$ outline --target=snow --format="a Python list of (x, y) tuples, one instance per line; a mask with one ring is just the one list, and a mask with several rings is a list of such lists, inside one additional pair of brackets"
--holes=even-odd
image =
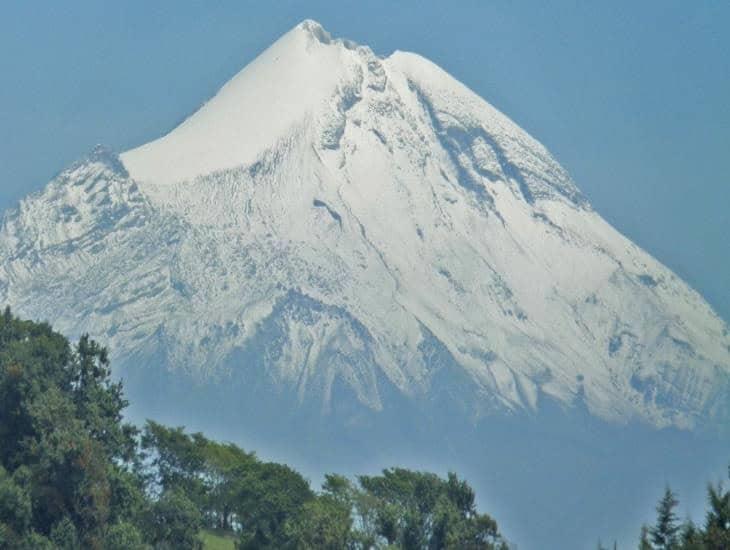
[(308, 20), (287, 33), (221, 89), (219, 93), (169, 135), (113, 158), (95, 155), (69, 169), (7, 216), (0, 234), (0, 297), (25, 315), (49, 320), (71, 335), (87, 332), (109, 343), (117, 359), (166, 356), (165, 368), (183, 370), (201, 378), (223, 378), (240, 367), (234, 358), (240, 349), (267, 349), (258, 366), (280, 384), (293, 386), (302, 400), (319, 398), (327, 409), (334, 381), (341, 378), (365, 405), (377, 411), (383, 405), (378, 379), (384, 377), (410, 398), (427, 399), (438, 368), (460, 369), (472, 382), (478, 397), (466, 404), (476, 416), (498, 409), (536, 409), (541, 392), (571, 406), (580, 398), (595, 415), (618, 422), (638, 418), (658, 426), (693, 427), (716, 412), (713, 404), (730, 386), (730, 337), (726, 326), (696, 292), (604, 221), (589, 205), (566, 172), (540, 143), (462, 84), (423, 57), (402, 51), (380, 59), (369, 48), (333, 38), (316, 23)]
[(168, 135), (121, 155), (122, 161), (134, 178), (142, 182), (167, 183), (193, 179), (197, 176), (252, 163), (266, 149), (308, 121), (323, 108), (326, 101), (335, 94), (338, 85), (347, 80), (355, 68), (353, 58), (357, 56), (344, 42), (330, 42), (328, 36), (318, 24), (307, 20), (283, 36), (221, 88), (212, 99)]

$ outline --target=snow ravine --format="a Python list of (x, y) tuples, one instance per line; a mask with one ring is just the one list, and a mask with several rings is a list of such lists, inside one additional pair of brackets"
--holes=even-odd
[(100, 149), (64, 172), (5, 216), (0, 234), (0, 299), (21, 315), (46, 320), (70, 336), (86, 332), (109, 345), (115, 358), (164, 357), (162, 368), (209, 380), (224, 380), (238, 368), (242, 350), (257, 349), (257, 367), (274, 384), (294, 388), (300, 401), (318, 400), (327, 415), (335, 383), (349, 387), (360, 402), (376, 412), (383, 406), (383, 379), (414, 400), (428, 398), (436, 372), (445, 367), (460, 370), (474, 388), (466, 403), (473, 419), (499, 410), (535, 410), (542, 394), (570, 406), (580, 403), (608, 421), (642, 420), (658, 427), (690, 428), (727, 417), (730, 386), (730, 337), (727, 327), (693, 289), (602, 220), (545, 148), (481, 98), (425, 58), (401, 51), (380, 59), (369, 48), (333, 38), (316, 23), (306, 20), (281, 38), (229, 82), (197, 112), (169, 134), (117, 157)]

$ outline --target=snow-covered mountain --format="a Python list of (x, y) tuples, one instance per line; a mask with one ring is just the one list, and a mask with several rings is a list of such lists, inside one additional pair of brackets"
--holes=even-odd
[(0, 300), (22, 315), (51, 321), (57, 329), (74, 336), (86, 332), (106, 343), (124, 369), (161, 369), (211, 384), (253, 373), (268, 384), (293, 391), (300, 402), (315, 403), (326, 416), (342, 394), (377, 414), (393, 388), (408, 400), (428, 402), (436, 392), (450, 394), (472, 421), (496, 411), (535, 411), (546, 396), (570, 408), (579, 404), (603, 420), (689, 428), (730, 418), (730, 332), (706, 302), (678, 277), (603, 221), (548, 150), (484, 100), (425, 58), (401, 51), (381, 59), (366, 47), (333, 38), (315, 22), (305, 21), (283, 36), (169, 135), (117, 156), (99, 148), (6, 214), (0, 234)]

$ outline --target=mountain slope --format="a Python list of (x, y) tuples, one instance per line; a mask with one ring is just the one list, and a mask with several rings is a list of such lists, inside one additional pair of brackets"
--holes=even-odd
[(362, 46), (331, 38), (317, 23), (306, 21), (290, 31), (223, 87), (214, 98), (167, 136), (117, 156), (98, 149), (5, 216), (0, 234), (0, 298), (23, 316), (47, 319), (71, 336), (86, 332), (107, 342), (124, 370), (163, 369), (197, 380), (223, 384), (234, 375), (262, 379), (267, 387), (291, 390), (300, 403), (315, 403), (327, 415), (351, 395), (367, 410), (381, 411), (392, 389), (410, 401), (428, 403), (436, 394), (449, 396), (471, 421), (499, 411), (534, 411), (546, 397), (567, 407), (582, 406), (603, 420), (691, 428), (726, 420), (730, 387), (730, 336), (727, 328), (700, 296), (659, 263), (608, 225), (590, 206), (567, 174), (543, 147), (502, 114), (433, 64), (414, 54), (397, 52), (382, 60)]

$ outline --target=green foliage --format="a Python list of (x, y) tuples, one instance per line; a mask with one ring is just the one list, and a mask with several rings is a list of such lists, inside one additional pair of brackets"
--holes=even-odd
[[(381, 527), (379, 521), (388, 514), (383, 511), (384, 505), (380, 500), (353, 484), (348, 478), (335, 474), (327, 474), (322, 487), (322, 494), (345, 508), (351, 510), (352, 524), (352, 531), (350, 535), (350, 548), (374, 548), (383, 545), (377, 543), (384, 538), (380, 533)], [(395, 529), (392, 529), (391, 543), (395, 541)], [(398, 514), (393, 509), (393, 518)]]
[[(4, 468), (0, 465), (0, 546), (10, 546), (21, 538), (31, 525), (32, 517), (31, 499), (26, 485), (10, 476)], [(23, 477), (21, 470), (14, 478)]]
[(77, 531), (75, 526), (68, 517), (65, 517), (52, 527), (49, 539), (58, 550), (76, 550), (80, 548)]
[(146, 529), (147, 534), (155, 548), (161, 550), (193, 550), (202, 548), (202, 544), (198, 537), (199, 532), (203, 525), (200, 511), (190, 499), (179, 489), (172, 489), (164, 493), (152, 506), (148, 514)]
[(241, 538), (238, 547), (242, 549), (267, 548), (279, 548), (287, 542), (284, 528), (287, 520), (295, 517), (306, 503), (314, 498), (314, 494), (302, 476), (287, 466), (273, 463), (258, 463), (252, 468), (244, 472), (240, 485), (240, 490), (235, 508), (237, 514), (242, 520)]
[(137, 471), (137, 429), (122, 421), (122, 413), (127, 404), (123, 397), (121, 384), (112, 381), (107, 351), (84, 335), (75, 347), (48, 325), (15, 319), (7, 308), (0, 319), (0, 547), (21, 548), (91, 549), (112, 547), (116, 539), (122, 547), (135, 547), (141, 531), (136, 527), (151, 504), (146, 494), (144, 481)]
[(60, 548), (88, 547), (100, 549), (104, 530), (111, 515), (118, 513), (112, 498), (112, 479), (126, 469), (133, 457), (136, 444), (134, 428), (122, 422), (122, 411), (126, 405), (119, 384), (112, 382), (106, 350), (84, 336), (75, 347), (45, 324), (16, 320), (7, 309), (0, 319), (0, 466), (14, 478), (23, 480), (15, 484), (25, 496), (20, 511), (30, 503), (31, 519), (21, 525), (17, 517), (5, 531), (21, 545), (41, 535)]
[(351, 529), (352, 523), (350, 509), (328, 496), (320, 496), (304, 504), (298, 514), (286, 523), (284, 538), (290, 547), (299, 550), (311, 549), (334, 550), (347, 548), (352, 539)]
[[(203, 435), (148, 422), (142, 434), (121, 419), (126, 404), (120, 383), (112, 382), (107, 350), (83, 336), (75, 347), (46, 324), (20, 321), (7, 310), (0, 317), (0, 549), (39, 550), (74, 550), (78, 549), (139, 550), (195, 549), (233, 548), (246, 549), (308, 549), (501, 550), (508, 548), (491, 516), (477, 512), (473, 488), (452, 473), (444, 479), (434, 474), (395, 468), (376, 476), (361, 476), (354, 481), (335, 474), (327, 475), (319, 495), (300, 474), (285, 465), (264, 462), (233, 444), (211, 441)], [(703, 525), (677, 521), (677, 498), (668, 488), (657, 506), (656, 524), (642, 528), (639, 550), (730, 550), (730, 493), (721, 485), (708, 487), (708, 511)]]
[(376, 534), (381, 544), (396, 545), (404, 549), (443, 548), (487, 550), (507, 547), (498, 531), (496, 523), (490, 516), (477, 513), (474, 493), (469, 484), (450, 473), (445, 481), (434, 474), (418, 472), (397, 468), (384, 471), (380, 477), (360, 476), (359, 482), (364, 492), (374, 500)]
[(46, 537), (36, 532), (30, 532), (17, 543), (17, 546), (9, 546), (12, 548), (19, 550), (57, 550), (57, 549), (53, 542)]
[(235, 550), (235, 537), (232, 532), (219, 530), (215, 531), (206, 529), (200, 533), (200, 537), (204, 550)]
[(674, 510), (678, 503), (675, 495), (668, 488), (657, 506), (657, 522), (652, 528), (642, 527), (639, 550), (730, 550), (730, 491), (725, 491), (722, 485), (708, 486), (708, 502), (709, 506), (703, 530), (689, 519), (683, 524), (679, 524)]
[(692, 521), (687, 521), (682, 527), (681, 531), (679, 548), (683, 550), (705, 550), (704, 537), (702, 531), (698, 529)]
[(638, 550), (653, 550), (651, 543), (649, 539), (649, 529), (646, 525), (642, 526)]
[(681, 529), (675, 511), (678, 501), (674, 493), (667, 487), (663, 496), (657, 506), (657, 522), (649, 531), (651, 543), (656, 550), (676, 550), (679, 543), (678, 535)]
[(406, 549), (491, 549), (504, 547), (494, 519), (476, 512), (474, 491), (451, 473), (446, 480), (432, 474), (399, 469), (386, 470), (379, 476), (363, 476), (355, 482), (339, 475), (328, 475), (319, 495), (299, 473), (285, 465), (266, 462), (232, 444), (213, 442), (200, 433), (190, 433), (149, 421), (141, 434), (123, 421), (122, 412), (127, 405), (120, 383), (112, 381), (107, 351), (84, 335), (74, 347), (48, 325), (18, 320), (7, 309), (0, 317), (0, 548), (73, 550), (82, 549), (135, 550), (200, 549), (204, 542), (243, 549), (379, 549), (394, 545)]
[[(184, 494), (193, 506), (202, 513), (202, 521), (207, 529), (238, 532), (237, 549), (287, 548), (296, 549), (319, 548), (385, 548), (391, 544), (406, 549), (462, 549), (487, 550), (506, 547), (492, 518), (477, 512), (474, 492), (468, 484), (451, 473), (445, 480), (433, 474), (398, 469), (386, 470), (379, 476), (362, 476), (355, 483), (339, 475), (327, 475), (320, 495), (315, 494), (301, 475), (285, 465), (262, 462), (234, 445), (212, 442), (200, 434), (188, 434), (181, 428), (169, 428), (149, 421), (141, 438), (151, 483), (163, 494)], [(163, 538), (170, 540), (173, 536), (164, 530), (149, 528), (151, 532), (160, 532)], [(186, 534), (189, 545), (192, 530)]]
[(135, 525), (125, 522), (121, 522), (109, 526), (105, 535), (103, 547), (106, 550), (145, 550), (149, 547), (144, 543), (143, 538), (139, 530)]
[(152, 481), (164, 490), (175, 488), (183, 491), (196, 505), (203, 515), (206, 523), (211, 528), (230, 529), (237, 508), (241, 507), (242, 482), (258, 464), (254, 454), (246, 453), (235, 445), (227, 443), (223, 444), (208, 440), (200, 433), (186, 434), (182, 428), (168, 428), (149, 420), (146, 426), (142, 438), (142, 446), (145, 451), (152, 474)]
[(706, 517), (704, 539), (707, 550), (725, 550), (730, 548), (730, 491), (725, 491), (721, 484), (716, 487), (709, 486), (708, 491), (709, 510)]

